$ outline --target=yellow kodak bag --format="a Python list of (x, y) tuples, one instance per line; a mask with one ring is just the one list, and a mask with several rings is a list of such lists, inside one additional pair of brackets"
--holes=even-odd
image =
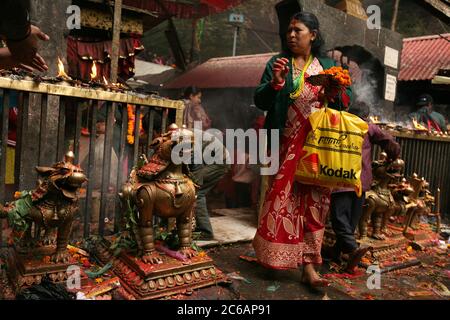
[(362, 164), (362, 148), (364, 137), (368, 130), (368, 124), (358, 117), (347, 112), (334, 110), (329, 108), (323, 108), (318, 111), (311, 114), (309, 118), (312, 128), (306, 139), (296, 171), (296, 180), (302, 183), (311, 184), (332, 188), (353, 188), (359, 197), (362, 193), (362, 189), (360, 177)]

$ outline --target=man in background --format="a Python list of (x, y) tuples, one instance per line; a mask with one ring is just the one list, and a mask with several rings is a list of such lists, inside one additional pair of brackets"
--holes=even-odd
[(430, 131), (445, 132), (447, 131), (447, 126), (445, 118), (443, 115), (433, 110), (433, 99), (431, 95), (427, 94), (423, 94), (418, 97), (416, 104), (417, 108), (416, 112), (409, 114), (409, 118), (412, 120), (414, 119), (424, 126)]

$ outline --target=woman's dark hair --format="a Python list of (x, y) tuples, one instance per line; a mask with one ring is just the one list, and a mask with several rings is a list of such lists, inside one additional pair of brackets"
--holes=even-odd
[(311, 50), (314, 56), (324, 56), (325, 54), (323, 48), (325, 43), (322, 36), (320, 32), (320, 26), (318, 18), (312, 13), (308, 12), (298, 12), (291, 17), (290, 21), (295, 20), (303, 23), (311, 32), (314, 31), (316, 32), (316, 37), (312, 43)]
[(187, 87), (184, 92), (182, 97), (186, 99), (189, 99), (191, 94), (193, 95), (197, 95), (197, 94), (201, 93), (201, 90), (198, 88), (194, 86), (189, 86), (191, 87)]

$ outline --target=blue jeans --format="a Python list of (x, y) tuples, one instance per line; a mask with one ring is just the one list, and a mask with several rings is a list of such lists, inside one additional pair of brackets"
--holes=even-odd
[(335, 250), (338, 252), (349, 253), (358, 248), (358, 246), (354, 234), (359, 221), (362, 215), (363, 209), (363, 205), (365, 197), (365, 193), (363, 193), (361, 197), (357, 197), (356, 192), (337, 192), (331, 194), (331, 219), (333, 231), (335, 232), (336, 237)]

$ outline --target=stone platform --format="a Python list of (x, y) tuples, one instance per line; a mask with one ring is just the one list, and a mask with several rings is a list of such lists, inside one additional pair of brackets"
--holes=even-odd
[(161, 253), (163, 263), (154, 265), (145, 263), (139, 258), (129, 253), (122, 251), (116, 258), (109, 248), (110, 244), (105, 240), (98, 244), (93, 255), (103, 264), (112, 262), (112, 272), (119, 277), (122, 286), (126, 292), (122, 295), (124, 299), (134, 299), (143, 300), (156, 299), (172, 295), (185, 293), (197, 289), (227, 282), (225, 275), (218, 269), (214, 265), (212, 259), (203, 252), (197, 256), (192, 258), (187, 261), (181, 261), (168, 256)]

